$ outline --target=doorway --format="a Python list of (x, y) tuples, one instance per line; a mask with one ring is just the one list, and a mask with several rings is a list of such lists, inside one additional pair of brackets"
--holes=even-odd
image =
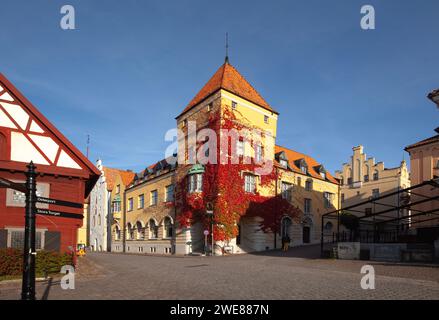
[(308, 226), (304, 226), (303, 229), (303, 243), (306, 244), (310, 243), (310, 227)]

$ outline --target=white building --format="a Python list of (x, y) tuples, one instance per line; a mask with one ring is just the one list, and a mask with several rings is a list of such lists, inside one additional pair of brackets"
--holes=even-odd
[(111, 185), (112, 177), (111, 177), (113, 169), (106, 168), (102, 165), (102, 161), (98, 160), (96, 164), (97, 168), (101, 171), (101, 176), (90, 194), (89, 216), (90, 232), (90, 246), (93, 251), (110, 251), (111, 245), (111, 232), (109, 229), (111, 225), (110, 196), (112, 187)]

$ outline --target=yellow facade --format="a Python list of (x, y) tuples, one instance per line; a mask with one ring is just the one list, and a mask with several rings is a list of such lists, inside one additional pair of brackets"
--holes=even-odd
[(88, 241), (89, 225), (89, 214), (88, 216), (89, 210), (89, 204), (87, 201), (84, 203), (83, 214), (84, 218), (83, 219), (83, 223), (82, 227), (78, 229), (77, 236), (77, 242), (78, 246), (87, 246), (89, 245)]

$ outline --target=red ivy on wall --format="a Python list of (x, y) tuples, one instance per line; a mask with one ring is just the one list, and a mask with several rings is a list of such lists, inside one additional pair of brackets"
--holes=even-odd
[[(262, 217), (261, 227), (263, 231), (279, 232), (282, 217), (287, 216), (294, 218), (300, 214), (299, 209), (276, 193), (277, 184), (281, 178), (281, 174), (274, 165), (270, 174), (260, 176), (259, 186), (271, 189), (272, 196), (264, 196), (257, 193), (249, 193), (244, 191), (244, 177), (243, 172), (255, 172), (256, 164), (245, 164), (241, 160), (238, 164), (206, 164), (203, 176), (203, 193), (188, 193), (187, 186), (187, 177), (179, 181), (177, 187), (178, 191), (176, 200), (180, 209), (176, 218), (181, 226), (187, 227), (196, 222), (201, 222), (205, 228), (209, 228), (210, 220), (206, 213), (206, 203), (211, 202), (214, 206), (214, 237), (216, 241), (227, 241), (237, 236), (238, 232), (237, 224), (243, 216), (250, 217)], [(218, 112), (210, 114), (208, 127), (212, 129), (219, 135), (220, 129), (234, 129), (239, 130), (250, 127), (238, 121), (232, 111), (225, 109), (222, 113)], [(227, 154), (232, 155), (232, 145), (229, 140)], [(220, 144), (218, 140), (217, 147), (217, 155), (220, 155)]]

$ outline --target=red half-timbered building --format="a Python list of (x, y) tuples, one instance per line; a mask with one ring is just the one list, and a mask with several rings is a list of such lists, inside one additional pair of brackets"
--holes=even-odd
[[(37, 179), (37, 196), (68, 201), (72, 202), (83, 203), (98, 179), (100, 173), (96, 167), (58, 130), (20, 92), (0, 73), (0, 177), (16, 182), (25, 182), (26, 165), (32, 160), (36, 166), (38, 174)], [(41, 249), (66, 252), (76, 247), (77, 239), (77, 229), (82, 226), (82, 220), (38, 215), (36, 219), (36, 249)], [(14, 190), (1, 188), (0, 193), (0, 248), (10, 247), (23, 248), (24, 234), (24, 213), (25, 199), (24, 194)], [(82, 209), (43, 204), (37, 204), (38, 208), (71, 213), (82, 214)]]

